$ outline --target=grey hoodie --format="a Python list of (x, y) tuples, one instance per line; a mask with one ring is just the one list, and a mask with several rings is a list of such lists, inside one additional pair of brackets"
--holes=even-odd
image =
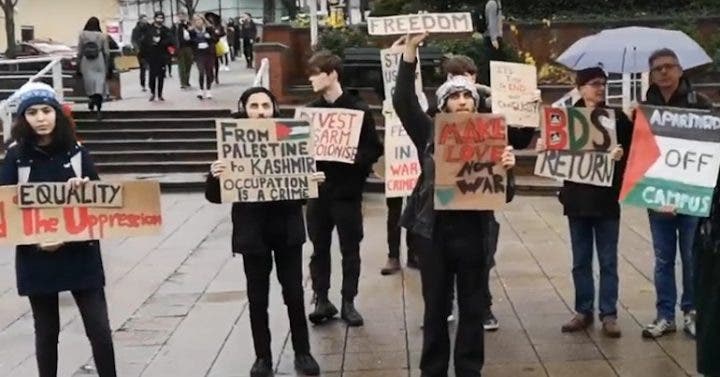
[(485, 17), (487, 29), (486, 34), (487, 38), (488, 37), (493, 41), (503, 37), (503, 22), (502, 5), (500, 0), (488, 0), (485, 6)]

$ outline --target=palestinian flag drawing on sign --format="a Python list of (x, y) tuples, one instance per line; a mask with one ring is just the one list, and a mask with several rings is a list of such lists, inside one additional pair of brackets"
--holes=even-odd
[(309, 137), (310, 131), (310, 127), (307, 122), (303, 121), (293, 120), (279, 120), (275, 123), (277, 139), (279, 141), (304, 139)]
[(720, 165), (720, 117), (707, 111), (676, 108), (642, 106), (637, 110), (631, 148), (620, 194), (620, 200), (627, 204), (654, 209), (658, 209), (665, 206), (673, 206), (678, 213), (703, 217), (708, 215)]

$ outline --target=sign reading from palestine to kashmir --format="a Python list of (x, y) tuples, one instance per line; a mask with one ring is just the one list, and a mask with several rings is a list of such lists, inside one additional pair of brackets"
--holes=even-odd
[(136, 236), (153, 235), (160, 232), (162, 224), (159, 183), (151, 181), (135, 181), (112, 183), (98, 181), (87, 183), (83, 189), (71, 189), (64, 183), (34, 183), (0, 187), (0, 243), (22, 245), (49, 242), (64, 242)]
[(687, 109), (641, 106), (636, 113), (632, 144), (619, 198), (625, 203), (646, 208), (657, 209), (667, 206), (673, 206), (677, 213), (703, 217), (708, 216), (711, 208), (713, 191), (717, 181), (720, 164), (720, 117), (709, 112)]
[(318, 161), (332, 161), (352, 164), (355, 160), (363, 122), (364, 112), (360, 110), (337, 108), (296, 108), (295, 119), (307, 121), (312, 127), (313, 142), (312, 155)]
[(439, 210), (497, 210), (504, 206), (506, 199), (506, 188), (507, 180), (506, 171), (500, 163), (507, 141), (507, 128), (502, 115), (461, 113), (457, 114), (441, 113), (435, 117), (435, 148), (434, 152), (435, 168), (435, 190), (434, 209)]
[(535, 166), (534, 174), (540, 176), (599, 186), (612, 186), (615, 163), (608, 152), (617, 146), (614, 110), (602, 108), (589, 109), (576, 107), (564, 108), (545, 107), (542, 111), (542, 117), (541, 136), (545, 142), (546, 150), (538, 154)]
[(317, 182), (311, 178), (316, 171), (315, 160), (312, 156), (313, 141), (310, 134), (310, 126), (306, 121), (271, 119), (218, 119), (216, 123), (217, 129), (218, 159), (228, 161), (228, 170), (220, 176), (221, 201), (225, 203), (232, 202), (259, 202), (308, 199), (318, 197)]
[(417, 34), (425, 32), (436, 33), (473, 33), (473, 24), (471, 14), (466, 12), (459, 12), (457, 13), (427, 13), (403, 15), (383, 17), (367, 17), (367, 26), (369, 35), (396, 35)]

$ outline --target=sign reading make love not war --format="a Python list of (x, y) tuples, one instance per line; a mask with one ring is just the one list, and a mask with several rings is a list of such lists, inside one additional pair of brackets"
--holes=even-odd
[(654, 209), (658, 209), (665, 206), (673, 206), (678, 213), (696, 216), (708, 216), (720, 166), (720, 117), (709, 112), (686, 109), (643, 106), (636, 112), (636, 116), (631, 149), (621, 191), (620, 198), (624, 203)]
[(540, 176), (575, 182), (607, 187), (612, 185), (615, 163), (608, 152), (617, 146), (615, 115), (614, 110), (602, 108), (589, 109), (576, 107), (564, 108), (545, 107), (542, 111), (542, 117), (541, 136), (545, 143), (547, 149), (537, 155), (534, 174)]
[(220, 119), (216, 121), (217, 130), (218, 158), (227, 161), (229, 169), (220, 176), (221, 202), (260, 202), (290, 200), (301, 200), (318, 197), (317, 182), (311, 179), (317, 168), (312, 154), (313, 144), (309, 125), (306, 121), (273, 119)]
[(393, 112), (385, 115), (385, 134), (384, 139), (385, 149), (385, 193), (386, 197), (405, 197), (411, 194), (415, 186), (421, 170), (418, 158), (417, 149), (403, 127), (397, 115)]
[(460, 12), (456, 13), (427, 13), (403, 15), (383, 17), (367, 17), (367, 24), (369, 35), (405, 35), (409, 33), (416, 34), (425, 32), (436, 33), (469, 33), (473, 32), (473, 26), (471, 14), (466, 12)]
[(160, 232), (162, 224), (159, 183), (150, 181), (130, 181), (117, 183), (99, 182), (91, 182), (79, 189), (72, 189), (64, 183), (34, 183), (0, 187), (0, 243), (9, 244), (34, 244), (46, 242), (64, 242), (136, 236), (153, 235)]
[(535, 66), (526, 64), (491, 61), (490, 64), (492, 93), (491, 97), (493, 113), (505, 115), (506, 123), (513, 126), (528, 127), (539, 127), (539, 102), (534, 101), (537, 88), (537, 74)]
[(308, 121), (312, 128), (313, 141), (312, 154), (317, 161), (330, 161), (354, 164), (360, 137), (364, 115), (363, 111), (350, 109), (336, 108), (318, 108), (306, 107), (296, 109), (295, 119)]
[(435, 194), (434, 205), (436, 210), (497, 210), (505, 205), (507, 179), (506, 172), (500, 163), (502, 154), (507, 143), (507, 129), (504, 118), (500, 115), (486, 114), (457, 114), (441, 113), (435, 117)]

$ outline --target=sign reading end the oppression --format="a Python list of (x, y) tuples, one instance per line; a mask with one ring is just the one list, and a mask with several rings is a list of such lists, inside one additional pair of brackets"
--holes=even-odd
[(307, 108), (296, 108), (295, 119), (307, 121), (312, 126), (313, 144), (312, 155), (319, 161), (331, 161), (351, 164), (355, 162), (364, 116), (364, 112), (360, 110), (337, 108)]
[(415, 14), (381, 17), (368, 17), (367, 22), (369, 35), (404, 35), (409, 33), (416, 34), (425, 32), (436, 33), (469, 33), (473, 32), (473, 26), (471, 14), (466, 12), (458, 13), (433, 13)]

